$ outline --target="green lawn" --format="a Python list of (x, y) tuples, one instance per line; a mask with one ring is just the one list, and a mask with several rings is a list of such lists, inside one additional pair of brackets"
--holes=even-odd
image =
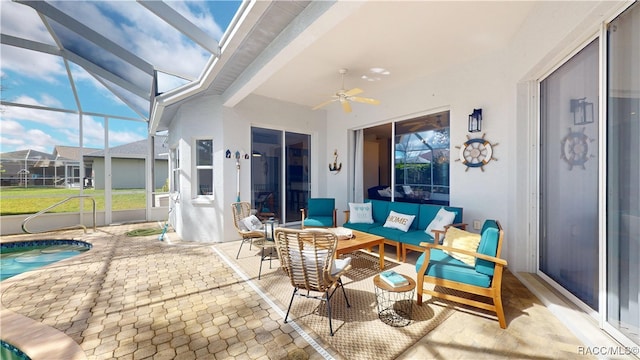
[[(47, 207), (74, 195), (80, 195), (80, 189), (54, 188), (32, 188), (10, 187), (2, 187), (0, 190), (0, 216), (7, 215), (28, 214), (35, 213)], [(112, 190), (112, 210), (145, 209), (145, 193), (144, 189), (137, 189), (115, 190)], [(50, 212), (78, 212), (80, 208), (81, 199), (73, 199), (49, 211)], [(82, 194), (91, 196), (96, 200), (96, 210), (104, 210), (104, 190), (85, 189)], [(84, 211), (91, 211), (92, 205), (90, 200), (84, 199)]]

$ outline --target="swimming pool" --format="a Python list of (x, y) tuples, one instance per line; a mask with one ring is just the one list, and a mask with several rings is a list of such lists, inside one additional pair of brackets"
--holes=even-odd
[(0, 339), (0, 359), (7, 360), (31, 360), (31, 358), (19, 349), (11, 344)]
[(0, 244), (0, 281), (22, 273), (36, 269), (41, 267), (79, 254), (90, 249), (92, 245), (83, 241), (73, 240), (37, 240), (33, 241), (25, 241)]

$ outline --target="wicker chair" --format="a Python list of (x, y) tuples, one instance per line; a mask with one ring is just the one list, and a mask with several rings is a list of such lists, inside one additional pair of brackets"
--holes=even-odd
[(242, 224), (242, 220), (250, 216), (250, 207), (251, 207), (249, 202), (235, 202), (231, 204), (232, 209), (233, 219), (234, 226), (242, 238), (236, 257), (237, 260), (238, 258), (242, 247), (245, 242), (249, 242), (251, 250), (251, 247), (254, 239), (265, 239), (265, 234), (264, 230), (249, 230)]
[[(350, 258), (342, 259), (334, 259), (338, 239), (336, 235), (327, 231), (299, 230), (280, 228), (276, 230), (275, 241), (282, 268), (289, 277), (294, 288), (284, 322), (286, 323), (295, 295), (312, 298), (326, 302), (327, 312), (331, 337), (334, 333), (332, 325), (330, 300), (337, 289), (341, 287), (347, 306), (350, 307), (349, 302), (340, 277), (351, 268)], [(321, 295), (312, 296), (311, 292), (321, 293)], [(299, 290), (306, 290), (306, 294)]]

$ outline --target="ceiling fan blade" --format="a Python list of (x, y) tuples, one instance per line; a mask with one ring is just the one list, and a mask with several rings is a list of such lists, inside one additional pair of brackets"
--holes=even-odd
[(342, 99), (339, 101), (343, 104), (342, 105), (344, 112), (349, 113), (352, 111), (350, 103), (346, 99)]
[(380, 101), (376, 99), (360, 97), (351, 96), (353, 97), (349, 97), (349, 100), (358, 102), (363, 103), (374, 105), (379, 105), (380, 103)]
[(333, 99), (324, 102), (312, 108), (312, 110), (316, 110), (329, 104), (337, 100), (338, 99)]
[(359, 88), (354, 88), (344, 92), (345, 97), (346, 96), (353, 96), (359, 94), (363, 92), (363, 90)]

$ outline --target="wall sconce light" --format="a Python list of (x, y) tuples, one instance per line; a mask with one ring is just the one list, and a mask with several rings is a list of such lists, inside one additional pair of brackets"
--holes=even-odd
[(574, 125), (583, 125), (588, 124), (594, 122), (593, 103), (589, 102), (586, 102), (586, 97), (578, 99), (570, 99), (570, 111), (573, 115), (573, 119)]
[(474, 109), (472, 114), (469, 115), (468, 124), (468, 131), (471, 132), (479, 132), (481, 131), (482, 119), (482, 109)]

